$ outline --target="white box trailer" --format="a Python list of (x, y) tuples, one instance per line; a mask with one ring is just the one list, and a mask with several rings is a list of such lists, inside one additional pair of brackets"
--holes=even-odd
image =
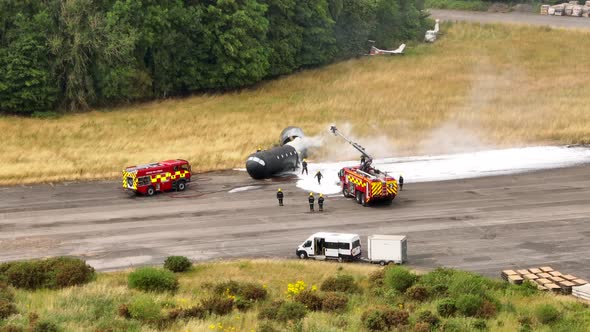
[(373, 263), (378, 263), (381, 265), (385, 265), (391, 263), (401, 264), (407, 261), (407, 239), (405, 235), (370, 235), (367, 242), (368, 260)]

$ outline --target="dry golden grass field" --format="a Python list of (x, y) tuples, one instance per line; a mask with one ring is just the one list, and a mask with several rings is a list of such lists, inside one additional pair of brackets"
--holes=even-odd
[[(586, 331), (590, 324), (590, 311), (587, 305), (570, 296), (559, 296), (484, 278), (466, 272), (456, 271), (445, 277), (451, 270), (437, 270), (421, 277), (416, 286), (428, 289), (428, 298), (418, 300), (409, 291), (401, 292), (391, 288), (399, 282), (386, 276), (381, 287), (371, 279), (371, 273), (382, 269), (377, 265), (359, 264), (344, 264), (312, 261), (241, 260), (194, 265), (190, 272), (178, 273), (179, 289), (175, 292), (146, 292), (128, 288), (128, 272), (101, 273), (89, 284), (57, 290), (44, 289), (33, 291), (15, 290), (15, 301), (18, 312), (0, 323), (0, 330), (5, 326), (26, 327), (32, 324), (32, 315), (43, 321), (48, 320), (55, 323), (64, 331), (162, 331), (189, 332), (216, 331), (220, 332), (255, 331), (308, 331), (312, 332), (369, 331), (362, 314), (374, 308), (400, 308), (409, 313), (409, 320), (394, 331), (544, 331), (566, 331), (571, 332)], [(351, 276), (358, 291), (340, 291), (348, 300), (346, 307), (335, 312), (323, 309), (318, 311), (309, 310), (303, 319), (284, 322), (258, 316), (265, 307), (276, 307), (276, 301), (299, 301), (287, 292), (290, 284), (305, 283), (303, 288), (325, 297), (329, 292), (324, 289), (324, 282), (329, 278), (340, 275)], [(199, 306), (202, 300), (210, 298), (216, 285), (230, 280), (253, 283), (266, 289), (268, 296), (245, 310), (234, 309), (224, 314), (214, 314), (199, 318), (175, 318), (159, 329), (157, 322), (170, 316), (170, 312)], [(480, 294), (494, 303), (494, 307), (476, 317), (466, 316), (459, 312), (448, 317), (438, 315), (440, 303), (449, 299), (458, 300), (470, 292)], [(430, 328), (420, 323), (423, 311), (430, 311), (439, 321)], [(144, 303), (131, 312), (132, 318), (121, 317), (120, 305), (126, 305), (131, 309), (133, 303)], [(443, 295), (435, 295), (434, 290), (448, 288)], [(451, 278), (446, 284), (445, 278)], [(14, 328), (6, 331), (18, 331)], [(547, 315), (548, 310), (554, 314)]]
[(309, 135), (327, 134), (327, 128), (331, 123), (344, 127), (363, 144), (375, 138), (386, 151), (374, 151), (377, 157), (429, 153), (440, 153), (481, 148), (544, 144), (590, 143), (590, 33), (536, 27), (465, 24), (444, 25), (442, 38), (432, 45), (410, 45), (407, 55), (399, 57), (362, 57), (268, 82), (251, 89), (220, 95), (207, 95), (167, 100), (71, 115), (49, 120), (0, 117), (0, 138), (2, 142), (0, 157), (0, 185), (67, 180), (80, 180), (117, 177), (124, 166), (171, 158), (189, 159), (197, 171), (244, 167), (244, 159), (259, 146), (269, 146), (275, 143), (281, 130), (288, 125), (300, 126)]

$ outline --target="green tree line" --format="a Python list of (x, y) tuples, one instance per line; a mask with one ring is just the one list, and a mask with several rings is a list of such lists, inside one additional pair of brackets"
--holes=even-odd
[(313, 67), (367, 53), (370, 38), (380, 47), (393, 47), (398, 43), (421, 38), (429, 22), (422, 12), (423, 0), (0, 0), (0, 113), (29, 115), (39, 111), (79, 111), (94, 107), (209, 91), (221, 91), (248, 86), (265, 79), (291, 73), (301, 68)]

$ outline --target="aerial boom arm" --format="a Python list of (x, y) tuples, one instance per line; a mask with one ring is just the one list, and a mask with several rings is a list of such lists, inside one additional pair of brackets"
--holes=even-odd
[(337, 126), (332, 126), (331, 125), (330, 130), (333, 134), (341, 137), (354, 147), (356, 149), (364, 156), (365, 156), (367, 160), (366, 161), (367, 164), (371, 164), (372, 160), (372, 157), (365, 152), (365, 148), (360, 145), (357, 143), (352, 141), (340, 133), (336, 127)]

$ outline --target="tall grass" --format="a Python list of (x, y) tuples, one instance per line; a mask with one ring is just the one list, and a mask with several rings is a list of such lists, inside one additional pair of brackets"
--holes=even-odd
[[(426, 309), (436, 314), (437, 304), (442, 298), (431, 298), (423, 302), (412, 301), (402, 294), (395, 292), (381, 296), (369, 287), (368, 275), (380, 267), (366, 264), (341, 264), (326, 262), (303, 261), (242, 260), (238, 261), (198, 264), (190, 272), (179, 274), (180, 288), (177, 293), (144, 293), (126, 288), (127, 272), (107, 273), (99, 274), (96, 281), (80, 287), (59, 290), (17, 291), (16, 301), (20, 314), (11, 316), (4, 322), (0, 322), (0, 330), (3, 324), (27, 326), (29, 314), (34, 312), (42, 319), (50, 319), (67, 331), (158, 331), (157, 326), (121, 317), (117, 313), (120, 304), (130, 302), (137, 297), (150, 298), (160, 306), (164, 312), (177, 308), (185, 308), (198, 304), (201, 299), (207, 297), (212, 285), (228, 280), (255, 282), (267, 288), (271, 300), (286, 299), (287, 284), (303, 279), (308, 286), (319, 285), (329, 277), (339, 274), (352, 275), (363, 290), (359, 293), (348, 294), (349, 304), (346, 313), (310, 312), (300, 325), (304, 331), (364, 331), (361, 319), (361, 314), (369, 308), (388, 306), (398, 307), (400, 303), (411, 313), (410, 328), (414, 323), (417, 315)], [(437, 280), (450, 286), (467, 282), (480, 287), (498, 284), (502, 287), (485, 287), (486, 294), (497, 299), (501, 308), (497, 316), (486, 321), (489, 331), (518, 331), (527, 316), (534, 331), (586, 331), (590, 326), (590, 313), (587, 305), (578, 302), (571, 297), (559, 296), (543, 293), (526, 294), (513, 287), (479, 278), (467, 273), (457, 272), (457, 279)], [(257, 317), (257, 307), (245, 312), (235, 311), (226, 316), (209, 316), (204, 319), (179, 320), (166, 327), (166, 331), (247, 331), (258, 330), (262, 322)], [(538, 308), (548, 304), (560, 311), (560, 318), (551, 324), (540, 322), (537, 318)], [(467, 331), (473, 330), (476, 319), (457, 315), (444, 320)], [(427, 286), (438, 281), (425, 277), (421, 283)], [(289, 325), (274, 323), (279, 330), (288, 330)], [(449, 297), (458, 295), (449, 288)]]
[[(375, 153), (383, 156), (446, 152), (484, 147), (542, 144), (590, 143), (590, 115), (588, 111), (590, 78), (590, 33), (520, 26), (484, 25), (462, 23), (442, 26), (442, 38), (432, 45), (412, 45), (404, 57), (367, 57), (341, 62), (321, 69), (305, 71), (238, 92), (173, 99), (70, 115), (48, 120), (5, 117), (0, 119), (0, 138), (2, 145), (0, 156), (0, 184), (15, 184), (32, 182), (108, 178), (116, 177), (124, 166), (176, 157), (190, 159), (196, 172), (244, 166), (244, 159), (260, 145), (266, 147), (275, 143), (281, 130), (288, 125), (300, 126), (309, 135), (327, 134), (328, 124), (349, 124), (350, 132), (364, 143), (375, 137), (388, 150)], [(342, 142), (335, 140), (332, 144), (343, 148)]]
[(478, 0), (425, 0), (425, 7), (428, 8), (444, 9), (459, 10), (482, 11), (486, 11), (490, 7), (491, 3)]

